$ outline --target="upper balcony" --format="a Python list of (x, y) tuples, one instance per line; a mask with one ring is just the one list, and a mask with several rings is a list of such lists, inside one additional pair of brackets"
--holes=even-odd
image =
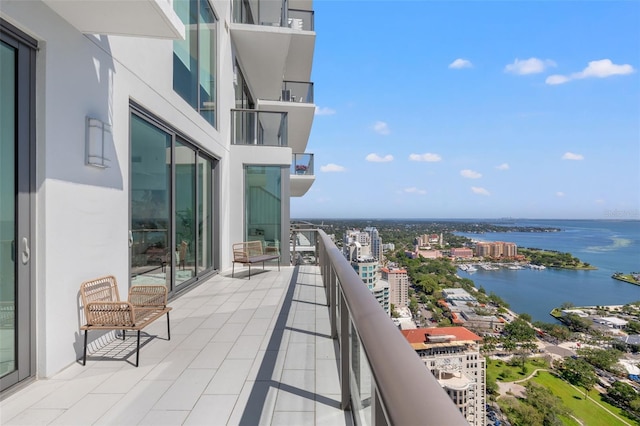
[[(247, 272), (236, 267), (234, 279), (229, 268), (171, 300), (171, 340), (166, 340), (166, 322), (158, 321), (146, 328), (141, 337), (140, 367), (136, 368), (128, 359), (135, 358), (136, 333), (128, 333), (124, 340), (107, 333), (95, 342), (99, 347), (88, 354), (86, 367), (78, 361), (48, 380), (36, 380), (0, 400), (0, 419), (3, 424), (235, 424), (400, 425), (449, 426), (468, 425), (463, 416), (380, 306), (335, 245), (324, 232), (313, 229), (294, 229), (290, 239), (296, 266), (253, 268), (251, 280), (247, 280)], [(76, 355), (81, 359), (82, 345), (76, 345)]]
[(48, 6), (73, 26), (83, 33), (170, 39), (185, 39), (185, 26), (174, 11), (172, 0), (101, 0), (81, 1), (43, 0)]
[(244, 109), (233, 109), (231, 112), (231, 120), (232, 128), (231, 143), (235, 145), (252, 145), (265, 146), (288, 147), (288, 119), (286, 112), (261, 111)]
[(288, 144), (294, 153), (304, 153), (308, 143), (315, 113), (315, 105), (313, 102), (313, 83), (307, 82), (284, 81), (282, 85), (282, 89), (278, 96), (272, 98), (258, 99), (257, 104), (257, 109), (261, 111), (271, 111), (286, 112), (288, 117)]
[(313, 11), (304, 9), (311, 6), (309, 2), (296, 2), (298, 9), (289, 8), (287, 0), (233, 0), (233, 22), (230, 26), (231, 37), (236, 48), (236, 54), (242, 68), (246, 81), (255, 97), (259, 99), (274, 99), (280, 96), (280, 86), (283, 79), (293, 81), (310, 81), (315, 42), (315, 33), (313, 29)]
[(304, 153), (302, 154), (293, 154), (293, 159), (291, 167), (290, 188), (290, 195), (296, 197), (301, 197), (308, 191), (315, 181), (314, 168), (314, 155), (310, 153)]

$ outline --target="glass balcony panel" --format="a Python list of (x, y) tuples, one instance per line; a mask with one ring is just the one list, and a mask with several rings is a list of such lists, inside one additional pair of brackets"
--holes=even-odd
[(314, 31), (314, 11), (303, 10), (293, 9), (288, 9), (288, 26), (293, 29), (305, 31)]
[(314, 154), (308, 153), (303, 153), (301, 154), (293, 154), (293, 158), (291, 168), (291, 174), (300, 175), (314, 175)]
[(372, 381), (371, 371), (363, 348), (357, 332), (352, 322), (350, 320), (350, 338), (351, 346), (350, 351), (351, 369), (350, 374), (352, 395), (353, 415), (356, 425), (372, 425), (371, 417), (372, 403), (371, 397)]
[(283, 88), (281, 97), (281, 101), (289, 102), (312, 103), (314, 102), (314, 87), (312, 82), (305, 82), (285, 81), (283, 84)]
[(250, 110), (231, 110), (233, 127), (232, 144), (241, 145), (253, 145), (284, 146), (288, 146), (287, 129), (287, 112), (277, 112)]
[(285, 1), (263, 0), (233, 0), (233, 19), (234, 23), (269, 26), (286, 27), (296, 30), (303, 31), (314, 31), (314, 12), (309, 10), (287, 9)]
[(261, 0), (234, 0), (233, 5), (233, 15), (234, 23), (238, 23), (256, 25), (275, 26), (279, 27), (288, 22), (287, 17), (287, 11), (285, 7), (285, 1)]

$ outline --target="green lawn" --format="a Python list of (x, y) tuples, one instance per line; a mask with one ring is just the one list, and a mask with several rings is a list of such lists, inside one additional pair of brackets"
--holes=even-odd
[(536, 369), (543, 368), (549, 368), (548, 362), (541, 358), (531, 358), (526, 361), (527, 372), (523, 374), (520, 366), (509, 366), (508, 361), (487, 359), (487, 369), (486, 373), (487, 381), (491, 381), (495, 382), (498, 379), (503, 382), (511, 382), (525, 378), (535, 371)]
[(626, 425), (594, 403), (591, 399), (592, 398), (629, 423), (633, 425), (633, 421), (625, 418), (622, 414), (622, 410), (603, 401), (595, 390), (589, 392), (590, 399), (585, 401), (584, 391), (581, 387), (579, 391), (566, 382), (546, 372), (540, 372), (533, 380), (537, 383), (549, 388), (553, 394), (561, 398), (566, 406), (572, 410), (574, 416), (581, 420), (585, 426), (598, 426), (602, 425), (613, 426), (622, 426)]

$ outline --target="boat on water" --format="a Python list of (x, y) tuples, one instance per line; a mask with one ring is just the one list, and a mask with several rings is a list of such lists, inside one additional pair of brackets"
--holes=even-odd
[(477, 271), (477, 267), (476, 269), (473, 265), (468, 265), (467, 269), (466, 271), (470, 273), (475, 272)]

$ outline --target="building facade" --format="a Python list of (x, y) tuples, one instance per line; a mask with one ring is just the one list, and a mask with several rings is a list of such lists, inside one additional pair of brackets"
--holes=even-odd
[(517, 256), (517, 246), (515, 243), (507, 242), (478, 242), (476, 245), (476, 256), (481, 257), (489, 257), (498, 258), (503, 257), (512, 258)]
[[(278, 249), (283, 262), (289, 263), (289, 198), (304, 195), (314, 181), (313, 156), (306, 151), (315, 109), (310, 79), (315, 41), (312, 1), (182, 0), (141, 0), (117, 3), (88, 1), (4, 1), (0, 9), (0, 85), (0, 308), (4, 314), (1, 329), (0, 389), (6, 389), (30, 377), (49, 377), (80, 358), (82, 309), (77, 298), (81, 282), (104, 275), (115, 275), (122, 293), (135, 283), (163, 283), (172, 296), (214, 274), (231, 268), (231, 244), (255, 239)], [(90, 345), (95, 347), (105, 337), (97, 335)]]
[(478, 426), (484, 426), (486, 422), (485, 416), (486, 386), (486, 371), (485, 358), (480, 353), (479, 344), (482, 338), (463, 327), (442, 327), (438, 328), (420, 328), (412, 330), (401, 330), (402, 333), (457, 406), (471, 425)]
[(385, 267), (381, 269), (381, 279), (389, 283), (390, 303), (392, 304), (397, 308), (408, 307), (408, 295), (409, 281), (407, 271), (403, 269), (395, 268), (389, 268)]
[(389, 316), (390, 314), (390, 290), (389, 283), (380, 279), (380, 275), (379, 264), (377, 260), (370, 256), (360, 256), (362, 257), (350, 260), (352, 266), (363, 282), (372, 293), (380, 305)]

